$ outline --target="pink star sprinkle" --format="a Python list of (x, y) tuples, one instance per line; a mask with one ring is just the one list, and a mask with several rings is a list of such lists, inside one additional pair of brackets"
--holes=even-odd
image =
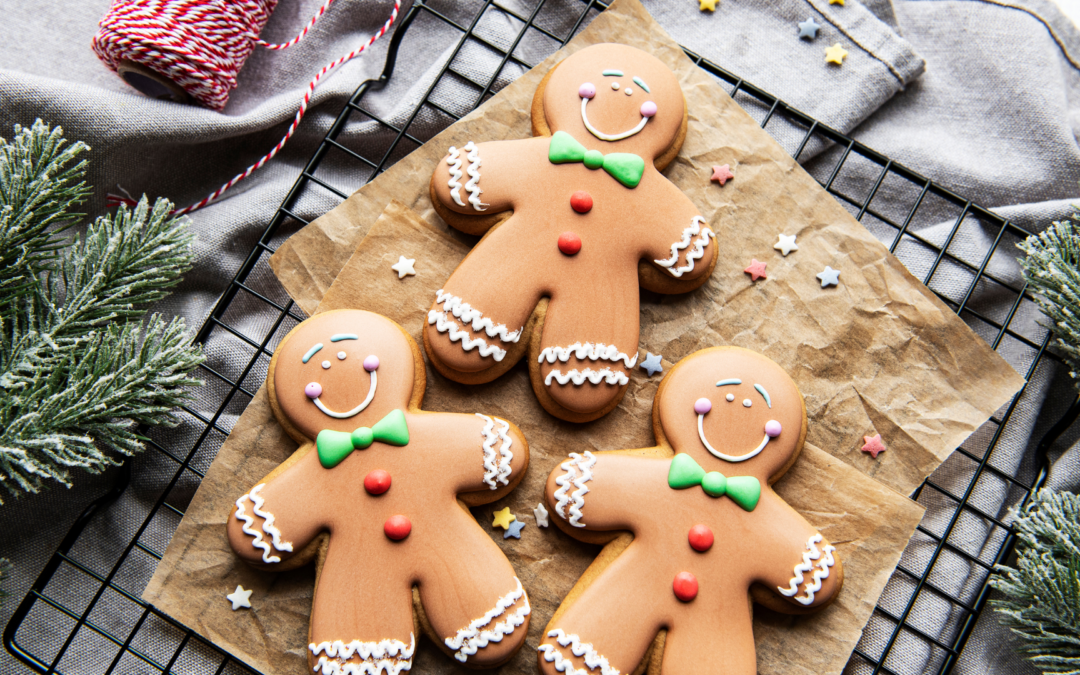
[(734, 177), (734, 175), (731, 171), (729, 165), (725, 164), (726, 165), (714, 166), (712, 167), (713, 173), (710, 179), (712, 181), (717, 181), (722, 186), (724, 186), (726, 182)]
[(865, 444), (862, 446), (861, 450), (870, 454), (874, 458), (876, 459), (879, 453), (885, 451), (886, 448), (881, 439), (880, 433), (873, 436), (864, 436)]
[(744, 271), (744, 272), (751, 275), (752, 282), (762, 278), (767, 278), (766, 273), (766, 263), (753, 259), (752, 262)]

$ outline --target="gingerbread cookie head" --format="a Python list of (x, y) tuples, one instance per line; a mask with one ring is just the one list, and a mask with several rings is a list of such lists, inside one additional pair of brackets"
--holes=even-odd
[(698, 352), (680, 362), (666, 377), (660, 387), (654, 405), (659, 437), (664, 437), (678, 453), (686, 453), (707, 470), (755, 476), (763, 482), (775, 482), (794, 461), (803, 447), (806, 433), (806, 414), (802, 397), (795, 383), (779, 365), (759, 353), (736, 347), (719, 347)]
[(361, 426), (369, 426), (393, 410), (419, 405), (419, 401), (413, 401), (414, 392), (422, 396), (424, 385), (424, 373), (416, 346), (398, 326), (382, 316), (361, 310), (338, 310), (317, 315), (301, 324), (287, 335), (276, 351), (268, 381), (275, 411), (285, 427), (297, 441), (314, 440), (321, 431), (329, 430), (348, 433)]
[(653, 159), (663, 154), (678, 138), (685, 114), (685, 101), (676, 75), (655, 56), (627, 45), (601, 44), (584, 48), (561, 62), (550, 75), (543, 90), (543, 113), (550, 132), (567, 132), (580, 142), (605, 153), (626, 152)]

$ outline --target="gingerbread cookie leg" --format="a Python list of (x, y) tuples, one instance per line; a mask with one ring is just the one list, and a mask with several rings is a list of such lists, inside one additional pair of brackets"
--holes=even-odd
[(682, 604), (676, 609), (676, 615), (667, 633), (663, 650), (660, 675), (680, 675), (687, 673), (706, 675), (754, 675), (756, 671), (756, 657), (750, 615), (746, 610), (747, 598), (731, 596), (731, 601), (742, 605), (738, 607), (713, 606), (708, 608), (694, 607), (694, 603)]
[(456, 553), (439, 555), (439, 565), (428, 565), (418, 571), (418, 587), (427, 622), (441, 648), (463, 664), (474, 667), (492, 667), (509, 660), (523, 644), (527, 634), (531, 609), (528, 598), (513, 569), (498, 547), (476, 524), (468, 514), (461, 510), (445, 517), (439, 532), (429, 532), (434, 550)]

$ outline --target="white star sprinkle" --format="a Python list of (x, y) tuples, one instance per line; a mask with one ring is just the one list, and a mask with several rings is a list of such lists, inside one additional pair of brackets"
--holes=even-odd
[(778, 242), (774, 245), (774, 249), (781, 251), (783, 256), (787, 256), (793, 251), (797, 251), (799, 247), (796, 243), (796, 235), (790, 235), (778, 234)]
[(662, 373), (663, 369), (661, 363), (662, 356), (653, 354), (651, 352), (647, 352), (647, 356), (640, 365), (641, 368), (647, 371), (650, 377), (658, 372)]
[(549, 523), (548, 518), (549, 512), (541, 501), (534, 510), (534, 515), (536, 523), (538, 527), (548, 527)]
[(824, 271), (815, 276), (821, 281), (821, 287), (824, 288), (829, 285), (838, 286), (838, 279), (840, 271), (834, 269), (827, 265)]
[(392, 265), (392, 269), (398, 274), (399, 279), (401, 279), (408, 275), (416, 275), (414, 268), (415, 259), (408, 259), (403, 256), (399, 256), (399, 260), (396, 264)]
[(246, 590), (240, 585), (238, 585), (233, 593), (226, 595), (227, 599), (232, 603), (232, 610), (235, 611), (240, 608), (251, 608), (250, 597), (253, 592), (252, 590)]

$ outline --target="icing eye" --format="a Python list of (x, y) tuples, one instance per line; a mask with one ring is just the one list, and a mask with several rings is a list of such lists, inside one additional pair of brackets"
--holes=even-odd
[(707, 413), (711, 411), (712, 406), (711, 401), (707, 398), (699, 398), (694, 405), (694, 410), (697, 414), (702, 415)]
[(587, 82), (582, 84), (579, 88), (579, 97), (587, 99), (591, 99), (595, 96), (596, 92), (596, 87), (591, 83)]
[(322, 368), (325, 369), (329, 369), (331, 366), (331, 362), (327, 360), (324, 360), (321, 364)]
[(318, 398), (322, 394), (322, 389), (321, 385), (317, 382), (312, 382), (307, 384), (304, 391), (306, 396), (312, 399)]
[(620, 83), (616, 81), (611, 83), (611, 88), (616, 91), (620, 89), (621, 87)]
[(774, 438), (780, 435), (782, 430), (781, 424), (775, 420), (770, 420), (765, 425), (764, 429), (767, 436)]
[(752, 406), (752, 401), (749, 399), (744, 399), (743, 402), (743, 406), (748, 408)]
[(631, 96), (633, 93), (633, 89), (629, 87), (627, 87), (624, 91), (624, 92), (627, 96)]
[(657, 112), (657, 106), (655, 102), (651, 101), (647, 101), (641, 105), (640, 112), (641, 116), (648, 118), (653, 117)]
[(343, 351), (341, 351), (337, 353), (337, 358), (340, 360), (344, 360), (347, 358), (347, 354)]
[(729, 402), (733, 402), (735, 398), (734, 394), (730, 393), (726, 395), (726, 400)]
[(363, 365), (366, 371), (372, 372), (378, 369), (380, 365), (380, 362), (378, 357), (374, 355), (370, 355), (364, 359)]

